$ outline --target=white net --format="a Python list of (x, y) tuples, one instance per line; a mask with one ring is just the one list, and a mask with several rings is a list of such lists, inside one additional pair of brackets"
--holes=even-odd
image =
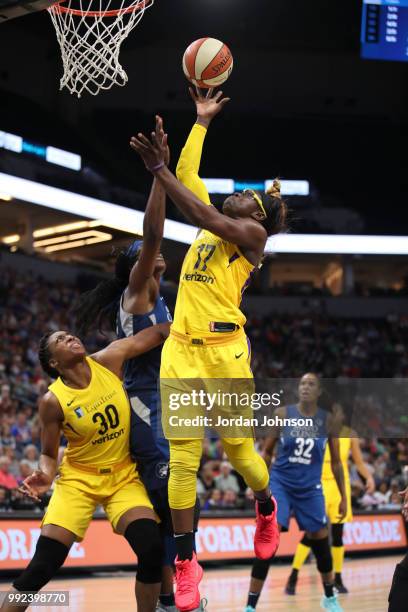
[(154, 4), (154, 0), (116, 0), (68, 0), (68, 2), (53, 5), (48, 11), (55, 27), (62, 55), (63, 67), (63, 75), (60, 81), (60, 89), (66, 88), (80, 98), (84, 91), (96, 96), (102, 90), (110, 89), (114, 85), (124, 86), (129, 80), (119, 61), (119, 57), (121, 45), (131, 31), (142, 19), (146, 9)]

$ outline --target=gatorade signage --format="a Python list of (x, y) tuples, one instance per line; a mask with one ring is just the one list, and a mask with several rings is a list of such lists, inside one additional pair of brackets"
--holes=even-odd
[[(213, 560), (246, 559), (253, 557), (253, 539), (255, 528), (254, 518), (202, 518), (197, 536), (197, 548), (200, 559), (209, 561)], [(83, 542), (74, 544), (65, 565), (69, 567), (80, 567), (123, 566), (135, 564), (134, 555), (125, 539), (113, 533), (110, 524), (105, 520), (93, 520)], [(405, 528), (402, 516), (398, 514), (356, 516), (353, 522), (345, 526), (344, 538), (347, 551), (380, 550), (405, 547), (407, 543)], [(36, 520), (18, 520), (0, 519), (0, 571), (24, 568), (33, 555), (40, 532), (40, 522)], [(292, 521), (289, 533), (282, 534), (277, 556), (292, 556), (301, 535), (294, 521)]]

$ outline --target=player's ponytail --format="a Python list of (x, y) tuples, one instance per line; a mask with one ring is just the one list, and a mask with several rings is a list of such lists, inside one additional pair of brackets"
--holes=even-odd
[(262, 201), (266, 214), (266, 218), (260, 222), (266, 230), (268, 236), (284, 232), (287, 228), (286, 224), (288, 211), (287, 206), (281, 195), (281, 183), (277, 177), (262, 197)]
[(266, 190), (266, 194), (271, 196), (272, 197), (276, 197), (280, 199), (281, 199), (281, 184), (280, 180), (278, 178), (274, 179), (273, 184)]

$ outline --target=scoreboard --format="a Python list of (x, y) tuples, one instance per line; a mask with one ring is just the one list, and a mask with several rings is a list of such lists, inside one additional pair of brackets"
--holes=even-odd
[(363, 5), (361, 39), (361, 56), (366, 59), (374, 59), (396, 61), (408, 61), (408, 0), (363, 0)]

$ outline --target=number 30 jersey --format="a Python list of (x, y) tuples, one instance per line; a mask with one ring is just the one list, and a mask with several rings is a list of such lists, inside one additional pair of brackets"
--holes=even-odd
[(115, 374), (88, 356), (87, 362), (91, 370), (91, 380), (89, 386), (83, 389), (78, 389), (67, 386), (59, 377), (48, 389), (57, 397), (64, 415), (62, 429), (68, 443), (64, 456), (67, 460), (94, 466), (102, 465), (107, 467), (111, 465), (125, 461), (129, 456), (130, 411), (128, 398), (121, 381)]
[(281, 436), (278, 445), (276, 459), (272, 466), (273, 477), (278, 479), (284, 486), (299, 490), (320, 487), (327, 437), (327, 412), (319, 408), (313, 417), (309, 417), (314, 423), (310, 426), (302, 426), (300, 419), (305, 420), (305, 416), (301, 414), (296, 405), (286, 406), (286, 419), (295, 419), (299, 425), (288, 425), (282, 428)]

